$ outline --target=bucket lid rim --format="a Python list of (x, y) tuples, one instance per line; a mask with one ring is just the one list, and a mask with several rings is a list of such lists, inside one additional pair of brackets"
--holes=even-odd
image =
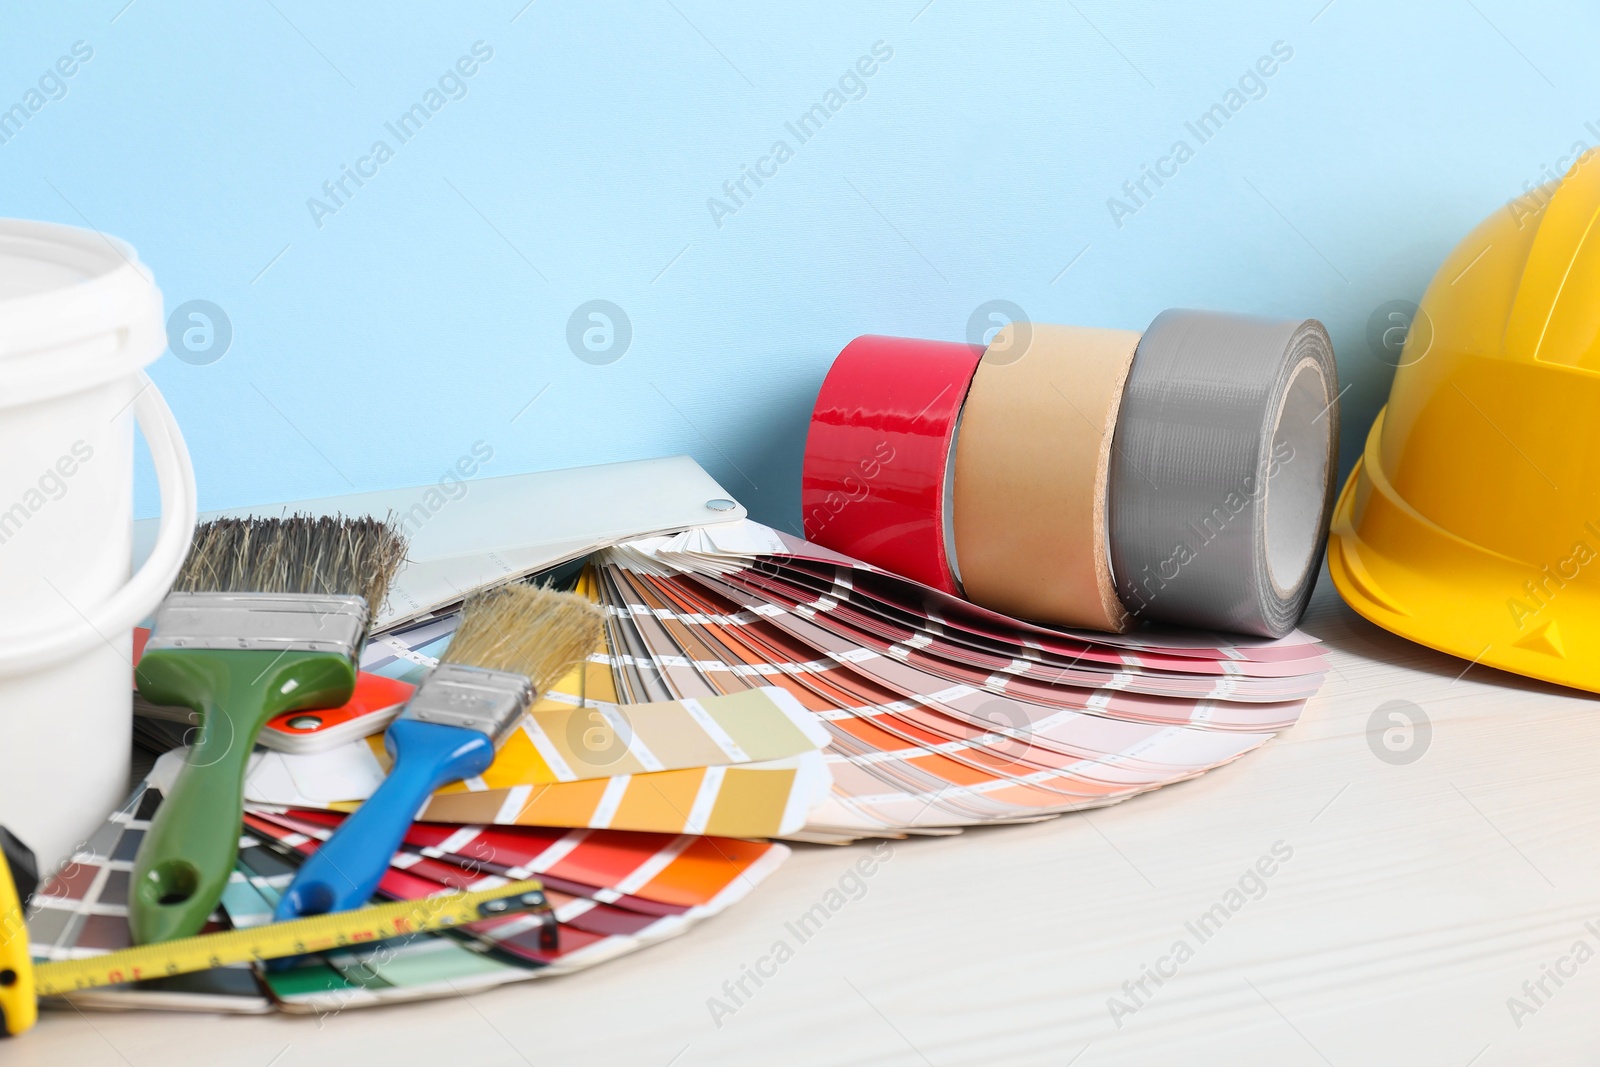
[(141, 262), (135, 249), (127, 242), (96, 230), (31, 220), (0, 218), (0, 255), (6, 255), (6, 244), (32, 245), (41, 252), (51, 247), (76, 254), (87, 267), (79, 281), (10, 296), (0, 294), (0, 358), (30, 348), (48, 346), (122, 328), (147, 315), (153, 298), (159, 310), (160, 292), (148, 267)]
[(52, 247), (77, 251), (96, 261), (96, 269), (86, 271), (80, 282), (36, 293), (13, 296), (0, 295), (0, 305), (34, 296), (74, 289), (107, 276), (124, 267), (130, 268), (146, 281), (153, 283), (147, 268), (141, 263), (133, 246), (123, 239), (94, 229), (29, 219), (0, 217), (0, 254), (6, 254), (5, 244), (15, 241), (34, 243), (41, 250)]

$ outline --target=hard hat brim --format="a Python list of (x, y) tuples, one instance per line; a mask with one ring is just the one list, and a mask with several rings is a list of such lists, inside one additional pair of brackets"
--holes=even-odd
[[(1328, 549), (1328, 568), (1342, 599), (1366, 619), (1409, 640), (1466, 660), (1574, 688), (1600, 693), (1600, 660), (1590, 653), (1600, 646), (1600, 601), (1586, 575), (1547, 565), (1537, 568), (1466, 541), (1437, 526), (1404, 501), (1383, 474), (1379, 449), (1386, 408), (1373, 424), (1365, 449), (1336, 501)], [(1600, 554), (1599, 532), (1589, 543)]]

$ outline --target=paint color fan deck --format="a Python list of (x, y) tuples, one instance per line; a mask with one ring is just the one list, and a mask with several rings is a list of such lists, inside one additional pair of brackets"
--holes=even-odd
[[(287, 968), (237, 967), (73, 995), (75, 1006), (327, 1014), (361, 1006), (447, 995), (583, 969), (679, 934), (741, 899), (790, 854), (782, 840), (826, 844), (1026, 822), (1120, 802), (1237, 760), (1295, 723), (1328, 666), (1318, 642), (1298, 632), (1275, 640), (1145, 626), (1121, 633), (1036, 626), (745, 519), (617, 544), (591, 554), (575, 588), (607, 610), (603, 645), (533, 706), (481, 775), (440, 788), (420, 810), (378, 885), (379, 899), (403, 900), (536, 878), (544, 884), (559, 925), (553, 942), (536, 917), (522, 915), (306, 958)], [(266, 924), (295, 872), (384, 779), (390, 760), (378, 735), (288, 751), (258, 748), (245, 776), (245, 821), (238, 863), (210, 929)], [(136, 793), (38, 894), (29, 920), (33, 956), (42, 960), (101, 954), (129, 944), (126, 910), (132, 855), (186, 755), (179, 747), (164, 754)], [(416, 684), (447, 650), (458, 619), (449, 611), (372, 638), (361, 661), (370, 679)]]
[[(236, 1013), (284, 1012), (323, 1015), (360, 1007), (460, 993), (580, 970), (679, 934), (735, 903), (778, 867), (789, 851), (784, 845), (700, 836), (508, 827), (491, 828), (419, 823), (414, 826), (379, 887), (380, 898), (407, 901), (470, 887), (479, 891), (527, 878), (541, 880), (559, 923), (552, 945), (537, 917), (523, 914), (471, 923), (446, 933), (426, 933), (301, 958), (285, 970), (242, 965), (70, 994), (75, 1008), (183, 1010)], [(38, 893), (29, 916), (30, 953), (37, 960), (79, 959), (129, 947), (126, 905), (131, 858), (161, 801), (160, 791), (142, 782), (133, 795)], [(323, 812), (283, 810), (248, 814), (236, 868), (208, 931), (266, 924), (299, 862), (336, 828), (343, 816)]]

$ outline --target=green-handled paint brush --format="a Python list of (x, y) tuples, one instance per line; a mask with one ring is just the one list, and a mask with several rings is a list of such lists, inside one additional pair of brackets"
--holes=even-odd
[(277, 519), (218, 519), (201, 525), (172, 592), (157, 610), (151, 635), (134, 677), (141, 695), (157, 704), (187, 707), (199, 714), (200, 734), (136, 853), (128, 921), (134, 940), (142, 944), (198, 934), (227, 884), (235, 860), (242, 817), (243, 780), (255, 738), (268, 719), (283, 712), (339, 706), (352, 696), (357, 663), (373, 615), (382, 606), (390, 582), (405, 553), (405, 537), (392, 521), (372, 519), (297, 516)]

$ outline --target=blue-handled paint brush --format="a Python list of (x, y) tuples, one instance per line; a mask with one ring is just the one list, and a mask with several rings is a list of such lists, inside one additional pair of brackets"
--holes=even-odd
[(511, 585), (473, 595), (464, 604), (461, 622), (441, 662), (425, 679), (385, 734), (385, 745), (394, 762), (389, 774), (377, 789), (300, 868), (275, 910), (278, 921), (360, 907), (368, 902), (418, 812), (438, 787), (483, 773), (529, 707), (599, 644), (604, 610), (580, 596), (527, 585)]

